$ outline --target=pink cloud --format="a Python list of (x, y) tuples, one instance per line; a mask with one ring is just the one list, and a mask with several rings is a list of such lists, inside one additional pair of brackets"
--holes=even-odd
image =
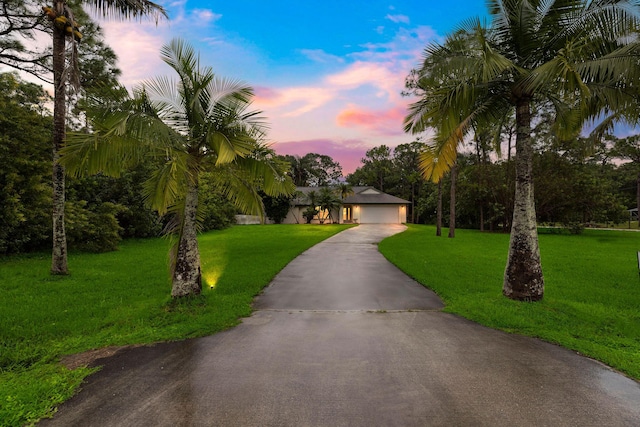
[(125, 86), (130, 87), (147, 79), (159, 75), (170, 75), (169, 67), (160, 59), (160, 48), (165, 42), (168, 25), (165, 21), (161, 21), (157, 27), (153, 22), (142, 22), (132, 26), (130, 22), (108, 21), (101, 24), (104, 30), (106, 39), (118, 56), (118, 67), (123, 71), (120, 80)]
[(295, 117), (317, 109), (333, 99), (334, 94), (331, 90), (320, 87), (292, 87), (276, 89), (264, 87), (258, 87), (255, 91), (255, 96), (254, 101), (257, 107), (263, 109), (269, 108), (275, 110), (277, 114), (283, 117)]
[(405, 105), (401, 105), (390, 109), (378, 111), (363, 109), (354, 106), (350, 106), (346, 109), (340, 112), (336, 118), (337, 124), (342, 127), (357, 127), (373, 131), (382, 135), (395, 136), (404, 134), (402, 124), (407, 111)]
[(355, 171), (355, 169), (361, 166), (361, 159), (371, 147), (361, 141), (354, 140), (338, 142), (339, 141), (328, 139), (316, 139), (312, 140), (288, 141), (286, 142), (274, 143), (273, 147), (279, 155), (296, 155), (303, 156), (309, 153), (316, 153), (330, 156), (333, 160), (338, 162), (342, 167), (344, 176)]

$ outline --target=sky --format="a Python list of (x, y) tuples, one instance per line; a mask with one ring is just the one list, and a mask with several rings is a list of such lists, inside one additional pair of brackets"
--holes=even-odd
[(391, 147), (414, 141), (416, 136), (403, 133), (402, 120), (412, 99), (401, 96), (405, 78), (411, 69), (419, 65), (424, 48), (430, 43), (441, 39), (471, 17), (486, 18), (485, 0), (460, 0), (448, 2), (430, 0), (362, 1), (243, 1), (159, 0), (169, 15), (169, 20), (136, 22), (98, 19), (105, 32), (106, 41), (117, 53), (123, 82), (128, 88), (153, 76), (172, 76), (172, 72), (159, 58), (160, 46), (178, 37), (187, 41), (200, 53), (201, 63), (212, 67), (219, 76), (241, 80), (255, 89), (253, 108), (262, 111), (270, 126), (268, 137), (277, 153), (302, 155), (312, 152), (328, 155), (341, 164), (345, 175), (355, 170), (368, 149), (384, 144)]

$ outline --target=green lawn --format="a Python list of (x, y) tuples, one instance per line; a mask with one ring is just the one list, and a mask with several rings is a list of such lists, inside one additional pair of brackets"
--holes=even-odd
[(544, 234), (539, 235), (543, 270), (546, 285), (544, 301), (533, 303), (511, 301), (501, 295), (502, 279), (507, 257), (509, 235), (484, 233), (473, 230), (456, 230), (456, 238), (435, 237), (435, 227), (411, 225), (406, 232), (384, 240), (380, 245), (381, 252), (394, 264), (442, 297), (446, 304), (445, 311), (457, 314), (490, 327), (541, 338), (561, 345), (599, 360), (635, 378), (640, 380), (640, 278), (638, 272), (637, 253), (640, 249), (640, 232), (585, 230), (582, 235)]
[(236, 325), (241, 317), (250, 315), (252, 300), (288, 262), (309, 247), (346, 228), (346, 226), (272, 225), (268, 226), (239, 226), (203, 234), (199, 240), (205, 289), (202, 296), (178, 303), (171, 302), (167, 255), (170, 242), (166, 239), (131, 240), (123, 242), (119, 251), (102, 254), (72, 254), (69, 258), (70, 276), (50, 276), (50, 254), (40, 254), (0, 259), (0, 410), (0, 426), (22, 426), (51, 413), (53, 407), (71, 396), (90, 370), (86, 368), (68, 370), (57, 363), (61, 356), (107, 346), (155, 342), (207, 335)]

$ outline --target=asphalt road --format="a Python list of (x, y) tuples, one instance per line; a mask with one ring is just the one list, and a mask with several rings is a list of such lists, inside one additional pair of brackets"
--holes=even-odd
[(128, 350), (97, 362), (105, 367), (87, 380), (80, 393), (62, 406), (54, 418), (40, 423), (47, 426), (640, 426), (640, 384), (595, 361), (542, 341), (496, 331), (440, 311), (442, 304), (435, 295), (400, 272), (377, 252), (376, 242), (403, 229), (400, 225), (361, 225), (333, 237), (306, 252), (289, 264), (255, 302), (256, 312), (235, 328), (209, 337)]

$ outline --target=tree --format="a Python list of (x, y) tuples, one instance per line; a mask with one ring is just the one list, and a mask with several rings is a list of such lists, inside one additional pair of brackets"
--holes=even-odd
[(285, 155), (284, 160), (290, 162), (290, 174), (292, 178), (295, 185), (303, 187), (308, 186), (310, 175), (309, 171), (312, 166), (308, 160), (310, 159), (307, 156), (303, 157), (296, 155)]
[(51, 158), (48, 150), (51, 137), (51, 117), (45, 106), (51, 99), (40, 86), (23, 81), (16, 73), (1, 73), (0, 79), (0, 254), (18, 252), (39, 248), (49, 239), (51, 198), (49, 185), (51, 166)]
[(336, 191), (337, 191), (339, 195), (341, 200), (343, 200), (354, 193), (353, 187), (350, 184), (342, 182), (344, 183), (339, 183), (336, 187)]
[(375, 147), (367, 151), (364, 158), (362, 159), (363, 169), (376, 181), (376, 186), (379, 190), (384, 191), (385, 184), (384, 186), (385, 177), (389, 174), (392, 164), (390, 148), (385, 145), (380, 145), (382, 146)]
[(221, 171), (215, 186), (241, 210), (263, 215), (263, 207), (258, 189), (272, 196), (291, 193), (294, 189), (293, 183), (285, 175), (284, 163), (278, 161), (273, 151), (260, 142), (264, 134), (264, 123), (258, 111), (248, 111), (253, 92), (251, 88), (239, 82), (217, 78), (210, 67), (201, 67), (199, 57), (191, 47), (181, 40), (174, 40), (161, 48), (161, 58), (179, 75), (177, 80), (159, 77), (148, 81), (134, 90), (132, 98), (126, 91), (114, 91), (112, 104), (105, 104), (103, 100), (90, 111), (93, 134), (75, 133), (70, 137), (61, 160), (72, 175), (100, 172), (117, 176), (125, 166), (151, 155), (165, 161), (147, 182), (145, 187), (150, 205), (162, 214), (169, 212), (175, 216), (172, 229), (177, 235), (176, 244), (172, 250), (172, 294), (174, 298), (201, 293), (201, 279), (197, 232), (199, 173), (211, 167)]
[(291, 164), (290, 174), (296, 186), (309, 186), (320, 187), (335, 184), (342, 176), (342, 169), (341, 165), (329, 156), (315, 153), (308, 153), (304, 157), (287, 155), (283, 158)]
[(47, 82), (52, 83), (50, 78), (51, 68), (51, 52), (37, 45), (35, 41), (37, 32), (52, 32), (47, 24), (46, 17), (42, 12), (41, 3), (34, 0), (3, 0), (0, 10), (0, 64), (31, 74)]
[(319, 190), (317, 202), (320, 209), (319, 215), (323, 215), (318, 219), (322, 225), (327, 218), (332, 222), (336, 221), (335, 220), (332, 213), (341, 206), (341, 200), (334, 189), (329, 187), (323, 187)]
[[(487, 122), (499, 121), (511, 111), (515, 111), (516, 132), (516, 184), (509, 253), (504, 277), (503, 294), (512, 299), (534, 301), (543, 298), (544, 286), (537, 235), (532, 173), (533, 152), (532, 121), (538, 106), (549, 105), (555, 112), (554, 128), (559, 135), (566, 137), (576, 135), (586, 120), (595, 120), (605, 114), (613, 120), (622, 118), (637, 123), (640, 44), (636, 36), (639, 8), (634, 0), (532, 0), (490, 0), (488, 4), (493, 24), (488, 28), (477, 19), (469, 21), (443, 43), (427, 46), (420, 77), (430, 93), (411, 105), (406, 124), (409, 129), (421, 130), (435, 123), (440, 142), (451, 145), (461, 141), (477, 126)], [(445, 161), (452, 166), (455, 157), (450, 155)]]
[(305, 219), (307, 224), (311, 223), (314, 217), (319, 213), (318, 206), (318, 192), (314, 190), (310, 190), (306, 195), (306, 199), (308, 203), (308, 206), (303, 213)]
[(412, 205), (410, 205), (411, 213), (410, 217), (412, 223), (416, 223), (417, 218), (416, 213), (416, 199), (419, 197), (420, 185), (424, 179), (419, 170), (419, 160), (421, 152), (426, 148), (426, 144), (420, 141), (415, 141), (408, 144), (401, 144), (394, 148), (392, 161), (394, 174), (397, 174), (396, 186), (396, 190), (387, 191), (396, 196), (410, 200)]
[[(622, 159), (631, 161), (637, 169), (640, 164), (640, 135), (634, 135), (629, 137), (615, 140), (614, 152), (616, 157), (618, 157)], [(640, 213), (640, 172), (638, 170), (636, 181), (636, 207)], [(640, 215), (638, 213), (638, 224), (640, 228)]]
[(293, 197), (292, 195), (282, 195), (273, 197), (261, 192), (261, 195), (265, 210), (265, 215), (277, 224), (281, 224), (286, 217), (291, 208), (291, 201)]
[[(64, 145), (66, 134), (66, 123), (67, 79), (76, 89), (80, 85), (77, 67), (77, 40), (81, 37), (73, 12), (65, 0), (53, 0), (53, 7), (43, 9), (51, 24), (53, 41), (52, 58), (52, 64), (54, 91), (53, 138), (53, 172), (52, 176), (53, 194), (53, 205), (52, 216), (53, 222), (52, 274), (68, 274), (66, 234), (64, 224), (65, 184), (65, 171), (60, 162), (60, 151)], [(108, 0), (95, 0), (86, 2), (106, 16), (112, 14), (126, 18), (132, 17), (137, 18), (145, 15), (166, 16), (164, 9), (160, 6), (147, 0), (123, 0), (116, 2)], [(66, 41), (68, 36), (72, 43), (71, 53), (67, 59)]]
[[(442, 181), (444, 177), (444, 173), (445, 169), (441, 169), (440, 165), (443, 161), (438, 155), (438, 147), (431, 145), (424, 148), (420, 156), (420, 160), (419, 167), (422, 173), (425, 178), (437, 183), (437, 208), (436, 217), (436, 236), (441, 236), (442, 218)], [(452, 171), (451, 176), (451, 190), (450, 213), (450, 225), (449, 238), (455, 237), (455, 232), (451, 230), (452, 222), (455, 229), (455, 175)]]

